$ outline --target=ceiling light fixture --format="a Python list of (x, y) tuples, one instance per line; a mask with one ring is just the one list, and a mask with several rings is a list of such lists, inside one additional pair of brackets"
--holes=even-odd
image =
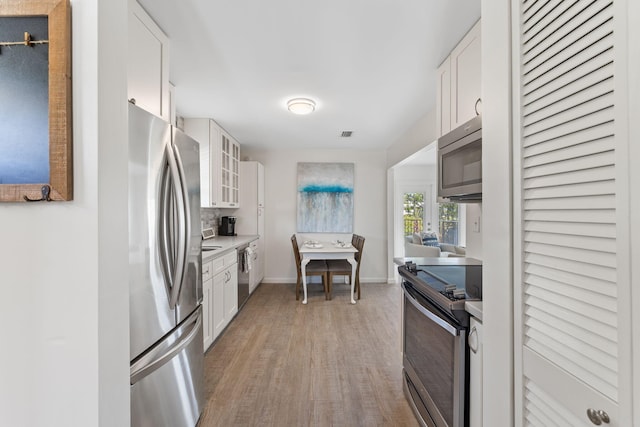
[(295, 114), (304, 115), (311, 113), (315, 110), (316, 104), (313, 100), (306, 98), (295, 98), (287, 101), (287, 107), (289, 111)]

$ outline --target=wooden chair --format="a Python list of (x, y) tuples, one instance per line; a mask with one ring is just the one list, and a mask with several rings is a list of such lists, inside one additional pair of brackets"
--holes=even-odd
[[(311, 260), (306, 266), (305, 270), (306, 276), (321, 276), (325, 294), (325, 298), (326, 300), (330, 299), (329, 295), (329, 291), (327, 270), (328, 270), (326, 261), (322, 260)], [(299, 300), (302, 281), (301, 254), (300, 254), (296, 236), (294, 233), (291, 237), (291, 241), (293, 249), (297, 271), (296, 294), (296, 300)]]
[[(352, 271), (351, 264), (345, 260), (327, 260), (327, 266), (328, 264), (329, 299), (331, 299), (332, 286), (333, 282), (333, 276), (349, 276), (349, 284), (353, 279), (351, 276)], [(359, 251), (354, 254), (354, 257), (357, 263), (356, 269), (355, 286), (355, 290), (357, 293), (357, 299), (361, 299), (361, 291), (359, 277), (359, 272), (362, 258), (362, 254), (365, 238), (359, 235), (353, 234), (351, 244)]]

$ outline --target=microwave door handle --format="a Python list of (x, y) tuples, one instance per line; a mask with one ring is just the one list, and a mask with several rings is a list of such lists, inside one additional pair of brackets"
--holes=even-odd
[(438, 316), (427, 309), (418, 302), (407, 290), (403, 283), (402, 287), (405, 295), (408, 301), (420, 312), (439, 326), (454, 336), (458, 336), (459, 332), (456, 328)]

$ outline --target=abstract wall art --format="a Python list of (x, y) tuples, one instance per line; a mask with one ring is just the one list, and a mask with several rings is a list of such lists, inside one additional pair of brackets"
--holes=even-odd
[(298, 163), (297, 168), (297, 232), (338, 233), (351, 233), (353, 229), (353, 200), (354, 178), (354, 163)]

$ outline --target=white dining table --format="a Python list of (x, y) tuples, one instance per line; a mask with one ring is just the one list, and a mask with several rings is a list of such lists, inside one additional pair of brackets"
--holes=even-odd
[(331, 242), (321, 242), (314, 244), (303, 243), (299, 248), (299, 252), (301, 256), (301, 265), (303, 289), (303, 304), (307, 304), (307, 286), (306, 265), (312, 260), (327, 260), (344, 259), (350, 263), (352, 269), (350, 282), (351, 288), (350, 296), (352, 305), (357, 303), (354, 297), (355, 283), (355, 278), (357, 262), (354, 257), (354, 254), (359, 251), (349, 243), (345, 246), (339, 244), (335, 244)]

